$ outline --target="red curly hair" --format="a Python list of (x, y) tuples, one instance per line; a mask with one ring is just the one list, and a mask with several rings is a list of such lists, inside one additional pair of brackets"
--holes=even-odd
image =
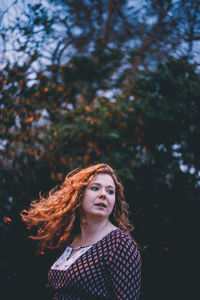
[(71, 242), (75, 234), (80, 231), (80, 223), (79, 212), (81, 208), (81, 202), (85, 188), (97, 174), (107, 174), (111, 176), (115, 184), (116, 190), (116, 199), (113, 211), (110, 217), (110, 221), (116, 226), (128, 233), (133, 230), (133, 226), (130, 223), (128, 217), (128, 207), (123, 192), (123, 187), (117, 178), (116, 172), (108, 165), (103, 163), (104, 164), (96, 164), (83, 169), (76, 169), (68, 174), (58, 190), (51, 190), (47, 198), (45, 198), (40, 195), (39, 201), (33, 201), (30, 206), (29, 210), (23, 210), (20, 214), (24, 222), (26, 222), (28, 228), (37, 227), (37, 232), (35, 236), (31, 236), (29, 237), (35, 240), (39, 240), (39, 253), (43, 252), (46, 248), (53, 249), (61, 249)]

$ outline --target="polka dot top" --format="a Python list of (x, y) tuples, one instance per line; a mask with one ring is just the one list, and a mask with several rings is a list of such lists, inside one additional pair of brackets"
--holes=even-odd
[(48, 278), (51, 285), (55, 292), (53, 300), (104, 300), (127, 299), (135, 300), (139, 299), (141, 284), (141, 257), (139, 251), (135, 242), (128, 234), (124, 233), (121, 229), (117, 228), (109, 233), (96, 243), (75, 253), (75, 255), (70, 256), (72, 250), (68, 246), (58, 260), (53, 265), (49, 271)]

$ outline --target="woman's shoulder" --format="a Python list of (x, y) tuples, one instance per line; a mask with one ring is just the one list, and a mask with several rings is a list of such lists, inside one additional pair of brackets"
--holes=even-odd
[(135, 259), (140, 259), (140, 252), (138, 248), (137, 244), (130, 234), (125, 232), (122, 229), (118, 228), (109, 233), (98, 245), (99, 253), (103, 250), (105, 260), (106, 260), (108, 264), (120, 257), (126, 258), (131, 260), (132, 261)]
[(111, 233), (111, 238), (113, 238), (113, 240), (119, 241), (124, 239), (125, 240), (132, 242), (134, 242), (134, 240), (132, 236), (128, 233), (117, 227), (116, 226), (116, 230), (115, 228)]
[(119, 246), (123, 245), (127, 248), (133, 248), (137, 247), (137, 244), (133, 238), (130, 234), (125, 232), (121, 229), (117, 227), (117, 228), (113, 230), (103, 239), (102, 240), (104, 245), (110, 247), (108, 248), (112, 248), (114, 250), (119, 248)]

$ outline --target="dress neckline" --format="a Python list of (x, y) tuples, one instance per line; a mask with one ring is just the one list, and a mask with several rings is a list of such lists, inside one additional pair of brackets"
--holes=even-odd
[(96, 242), (92, 244), (84, 246), (74, 247), (70, 245), (67, 247), (74, 249), (72, 250), (77, 250), (85, 248), (90, 247), (97, 244), (97, 243), (101, 241), (113, 232), (120, 229), (121, 228), (116, 227), (118, 228), (116, 228), (112, 230), (99, 240)]

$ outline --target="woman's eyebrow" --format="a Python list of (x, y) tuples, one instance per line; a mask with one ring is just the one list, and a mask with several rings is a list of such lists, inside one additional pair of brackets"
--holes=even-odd
[[(92, 182), (94, 183), (91, 183), (91, 185), (95, 184), (96, 185), (101, 186), (101, 183), (96, 182)], [(109, 188), (107, 187), (115, 189), (115, 187), (111, 185), (108, 185), (105, 187)]]

